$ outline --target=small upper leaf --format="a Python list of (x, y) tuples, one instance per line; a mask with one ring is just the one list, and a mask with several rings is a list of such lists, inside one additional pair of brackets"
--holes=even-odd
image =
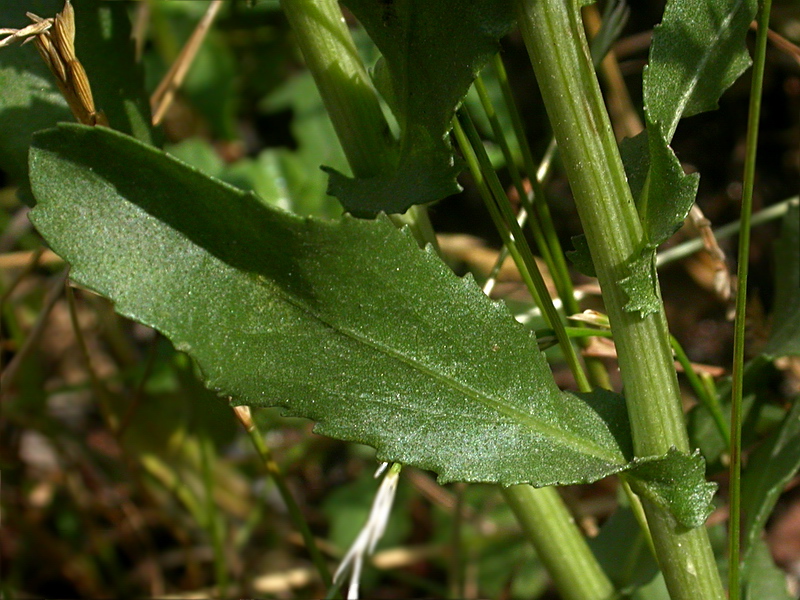
[(682, 224), (694, 201), (699, 183), (699, 174), (685, 174), (678, 159), (661, 134), (659, 125), (654, 124), (634, 138), (624, 140), (621, 149), (631, 190), (637, 203), (637, 208), (645, 230), (645, 243), (654, 250), (672, 236)]
[(639, 256), (629, 267), (629, 274), (621, 283), (630, 297), (625, 309), (629, 311), (639, 311), (643, 316), (657, 311), (660, 304), (653, 265), (656, 249), (680, 228), (694, 201), (699, 183), (699, 174), (684, 174), (682, 166), (662, 135), (658, 124), (648, 123), (648, 128), (635, 137), (624, 140), (621, 146), (621, 153), (631, 189), (644, 230), (644, 238)]
[[(685, 174), (678, 159), (669, 145), (681, 118), (716, 108), (719, 97), (744, 71), (751, 63), (745, 42), (745, 36), (756, 11), (756, 0), (670, 0), (667, 4), (662, 23), (655, 28), (648, 65), (645, 70), (643, 84), (646, 131), (622, 145), (623, 159), (645, 233), (638, 266), (650, 260), (645, 254), (650, 254), (680, 227), (695, 198), (699, 176)], [(640, 311), (643, 316), (655, 310), (659, 304), (654, 274), (652, 283), (648, 285), (644, 280), (648, 275), (640, 268), (631, 273), (625, 285), (629, 294), (643, 292), (643, 297), (631, 297), (626, 309)]]
[(361, 215), (405, 212), (410, 206), (438, 200), (460, 190), (455, 178), (461, 169), (454, 163), (453, 151), (448, 138), (454, 111), (466, 94), (476, 75), (491, 56), (499, 50), (498, 41), (513, 25), (513, 13), (507, 0), (440, 0), (433, 2), (426, 0), (347, 0), (345, 4), (359, 20), (383, 55), (375, 70), (376, 84), (392, 109), (400, 127), (400, 149), (399, 160), (396, 171), (367, 179), (352, 179), (330, 169), (329, 193), (337, 196), (348, 211)]
[(665, 140), (671, 141), (680, 118), (715, 109), (720, 96), (751, 64), (745, 41), (745, 36), (756, 14), (757, 0), (671, 0), (667, 4), (662, 22), (654, 29), (649, 63), (645, 70), (643, 86), (645, 109), (648, 123), (660, 123)]

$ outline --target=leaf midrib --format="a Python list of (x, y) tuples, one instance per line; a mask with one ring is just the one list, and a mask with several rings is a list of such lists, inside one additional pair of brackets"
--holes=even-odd
[(270, 281), (270, 288), (285, 301), (307, 314), (335, 332), (363, 345), (367, 346), (433, 379), (443, 385), (459, 392), (480, 404), (484, 404), (517, 422), (525, 422), (532, 430), (539, 431), (554, 438), (564, 440), (564, 445), (574, 448), (577, 452), (590, 455), (602, 460), (618, 463), (619, 459), (596, 444), (588, 444), (584, 438), (567, 431), (552, 426), (523, 412), (484, 392), (475, 389), (457, 380), (448, 377), (426, 364), (365, 336), (352, 329), (337, 324), (309, 306), (288, 294), (279, 286)]

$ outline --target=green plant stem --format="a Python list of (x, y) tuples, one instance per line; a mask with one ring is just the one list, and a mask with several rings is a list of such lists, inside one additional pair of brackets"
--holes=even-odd
[(355, 177), (369, 177), (377, 175), (394, 166), (395, 154), (391, 133), (381, 109), (377, 95), (356, 48), (336, 0), (281, 0), (281, 7), (289, 22), (307, 65), (315, 81), (351, 168)]
[[(318, 89), (354, 176), (360, 178), (372, 177), (394, 169), (397, 159), (397, 145), (381, 108), (379, 98), (360, 56), (336, 0), (281, 0), (282, 7)], [(438, 245), (425, 206), (415, 206), (404, 215), (391, 215), (397, 227), (408, 226), (420, 245), (431, 244), (438, 250)]]
[(751, 86), (747, 138), (747, 150), (744, 168), (742, 205), (740, 218), (741, 224), (738, 253), (738, 285), (736, 297), (736, 314), (734, 332), (734, 349), (732, 383), (730, 453), (731, 459), (730, 472), (729, 563), (729, 600), (738, 600), (740, 596), (740, 545), (741, 491), (740, 487), (741, 471), (741, 433), (744, 357), (748, 271), (753, 191), (761, 104), (771, 0), (760, 0), (757, 20), (758, 26)]
[(516, 190), (523, 208), (532, 218), (526, 219), (530, 230), (533, 236), (536, 246), (550, 271), (560, 296), (564, 296), (561, 280), (563, 274), (556, 272), (552, 255), (539, 222), (534, 216), (533, 207), (529, 200), (522, 180), (522, 176), (513, 156), (510, 146), (507, 140), (483, 79), (479, 75), (474, 83), (477, 92), (483, 109), (489, 121), (495, 141), (501, 148), (513, 184)]
[(710, 393), (706, 385), (704, 385), (700, 378), (694, 370), (691, 362), (679, 342), (673, 337), (671, 337), (671, 344), (677, 360), (681, 365), (685, 375), (695, 394), (700, 402), (709, 412), (712, 416), (718, 431), (727, 446), (730, 442), (730, 433), (728, 425), (725, 420), (719, 401), (716, 395)]
[[(531, 294), (537, 307), (542, 307), (542, 302), (538, 289), (524, 265), (524, 261), (517, 248), (510, 233), (504, 225), (502, 218), (492, 196), (492, 193), (486, 181), (467, 137), (457, 120), (454, 118), (454, 134), (471, 169), (475, 183), (499, 234), (503, 242), (503, 246), (512, 257), (520, 272), (520, 276)], [(549, 323), (547, 315), (544, 315), (545, 320)]]
[[(523, 166), (528, 175), (533, 195), (533, 207), (525, 195), (520, 195), (530, 219), (539, 223), (545, 240), (541, 246), (548, 248), (551, 260), (548, 264), (563, 304), (565, 314), (569, 315), (578, 313), (580, 308), (576, 298), (568, 266), (552, 219), (543, 184), (557, 149), (554, 138), (550, 143), (542, 163), (536, 168), (521, 117), (514, 101), (513, 94), (503, 62), (498, 53), (493, 61), (505, 103), (519, 147)], [(601, 360), (591, 357), (585, 357), (584, 361), (589, 379), (593, 385), (607, 389), (612, 389), (607, 369)], [(580, 340), (579, 344), (585, 348), (587, 341)]]
[[(730, 433), (717, 395), (708, 388), (694, 370), (691, 362), (682, 347), (675, 338), (671, 336), (671, 343), (676, 359), (682, 367), (687, 379), (699, 401), (711, 414), (719, 433), (726, 445), (730, 445)], [(571, 339), (584, 339), (592, 337), (603, 337), (613, 339), (613, 333), (609, 330), (600, 330), (591, 328), (567, 327), (566, 332)], [(540, 343), (550, 337), (554, 338), (555, 334), (551, 329), (540, 329), (535, 332)]]
[(620, 479), (621, 488), (628, 499), (630, 508), (650, 549), (652, 556), (657, 556), (651, 533), (648, 526), (646, 517), (641, 499), (633, 491), (627, 478), (623, 475)]
[(204, 524), (211, 540), (214, 558), (214, 567), (216, 586), (216, 596), (220, 598), (228, 598), (228, 571), (225, 559), (224, 540), (224, 524), (214, 498), (215, 483), (213, 469), (216, 456), (213, 442), (208, 434), (204, 432), (199, 437), (201, 468), (201, 473), (205, 496), (204, 513), (205, 517)]
[[(494, 60), (494, 65), (505, 103), (516, 136), (524, 170), (528, 175), (532, 190), (536, 214), (531, 214), (529, 218), (534, 219), (538, 217), (550, 248), (550, 253), (552, 257), (554, 273), (559, 273), (565, 289), (562, 299), (567, 314), (578, 312), (579, 308), (575, 300), (568, 268), (552, 219), (546, 199), (543, 183), (545, 177), (539, 175), (541, 167), (537, 168), (526, 136), (523, 122), (513, 97), (513, 92), (501, 56), (497, 53)], [(547, 167), (544, 174), (549, 171), (556, 148), (555, 144), (551, 142), (546, 155), (551, 158), (544, 163)]]
[(564, 324), (554, 306), (543, 278), (518, 222), (512, 212), (511, 207), (488, 157), (477, 132), (467, 112), (462, 108), (454, 122), (454, 132), (473, 176), (495, 224), (511, 254), (529, 290), (536, 300), (549, 326), (554, 329), (566, 361), (575, 379), (579, 390), (583, 392), (591, 392), (591, 387), (573, 345), (566, 333)]
[[(623, 377), (636, 456), (664, 455), (672, 446), (686, 453), (689, 449), (663, 306), (656, 313), (645, 316), (623, 310), (628, 298), (618, 282), (628, 275), (628, 266), (637, 256), (641, 248), (643, 234), (590, 57), (580, 16), (579, 3), (562, 0), (515, 0), (519, 26), (528, 50), (571, 186), (593, 259), (616, 342), (620, 369)], [(703, 527), (689, 530), (679, 527), (668, 511), (644, 499), (644, 506), (660, 565), (673, 600), (721, 600), (724, 593), (707, 534)]]
[[(65, 267), (49, 286), (34, 324), (27, 336), (21, 343), (16, 353), (0, 373), (0, 391), (9, 390), (20, 373), (25, 361), (35, 350), (42, 334), (47, 324), (50, 313), (64, 291), (69, 272), (69, 267)], [(4, 399), (11, 397), (0, 392), (0, 405)]]
[(465, 582), (466, 562), (469, 558), (464, 539), (463, 531), (465, 518), (465, 495), (467, 487), (463, 482), (455, 485), (454, 493), (456, 501), (452, 517), (453, 521), (451, 533), (451, 541), (452, 553), (449, 566), (449, 598), (459, 599), (465, 597)]
[[(613, 587), (596, 560), (555, 488), (538, 488), (522, 485), (502, 489), (504, 495), (526, 535), (534, 546), (563, 597), (568, 600), (594, 600), (607, 599), (613, 597)], [(475, 180), (477, 186), (504, 241), (504, 246), (513, 257), (531, 293), (536, 297), (539, 292), (515, 242), (516, 234), (512, 236), (496, 203), (488, 179), (495, 175), (486, 157), (479, 159), (482, 146), (476, 132), (472, 131), (473, 142), (462, 127), (457, 119), (453, 119), (454, 133)], [(553, 322), (560, 324), (562, 335), (566, 336), (565, 329), (557, 314)], [(545, 302), (552, 306), (545, 288)], [(584, 377), (582, 385), (589, 386)], [(539, 306), (547, 306), (542, 302), (538, 302)]]
[(113, 409), (108, 390), (98, 376), (92, 362), (91, 355), (80, 325), (77, 310), (75, 295), (69, 282), (64, 282), (64, 288), (65, 296), (67, 300), (70, 318), (77, 344), (88, 373), (91, 385), (107, 427), (112, 434), (118, 435), (119, 425), (119, 420)]
[(616, 596), (614, 588), (601, 568), (556, 490), (552, 488), (534, 488), (525, 484), (502, 489), (504, 497), (516, 516), (524, 532), (533, 544), (540, 559), (547, 569), (562, 597), (566, 600), (608, 600)]
[(287, 508), (290, 519), (301, 535), (311, 558), (326, 588), (331, 589), (333, 584), (331, 573), (325, 560), (321, 553), (302, 513), (291, 492), (280, 468), (273, 458), (270, 448), (266, 444), (257, 426), (246, 407), (235, 407), (234, 411), (237, 418), (242, 424), (265, 467), (269, 475), (273, 478), (279, 493)]

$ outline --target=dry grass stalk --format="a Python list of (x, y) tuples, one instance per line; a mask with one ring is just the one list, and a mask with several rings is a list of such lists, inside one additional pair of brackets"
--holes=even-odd
[(209, 5), (204, 15), (187, 42), (151, 97), (152, 124), (156, 126), (160, 124), (169, 108), (174, 100), (177, 91), (183, 81), (218, 13), (222, 6), (222, 0), (213, 0)]

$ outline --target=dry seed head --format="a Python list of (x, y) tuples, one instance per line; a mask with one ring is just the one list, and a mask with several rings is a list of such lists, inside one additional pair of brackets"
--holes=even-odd
[(52, 19), (42, 19), (30, 13), (26, 14), (35, 22), (22, 29), (4, 28), (0, 28), (0, 35), (6, 35), (8, 36), (0, 41), (0, 48), (10, 45), (20, 39), (24, 39), (24, 43), (28, 42), (33, 37), (41, 34), (49, 29), (52, 25)]
[(32, 13), (26, 14), (34, 23), (20, 30), (8, 29), (0, 29), (0, 34), (7, 33), (8, 37), (0, 41), (0, 47), (8, 45), (19, 39), (25, 38), (25, 43), (33, 39), (39, 53), (53, 75), (74, 116), (79, 122), (89, 125), (109, 125), (103, 112), (96, 111), (91, 90), (86, 72), (77, 58), (74, 47), (75, 33), (75, 13), (70, 1), (66, 0), (63, 10), (53, 18), (44, 19)]

